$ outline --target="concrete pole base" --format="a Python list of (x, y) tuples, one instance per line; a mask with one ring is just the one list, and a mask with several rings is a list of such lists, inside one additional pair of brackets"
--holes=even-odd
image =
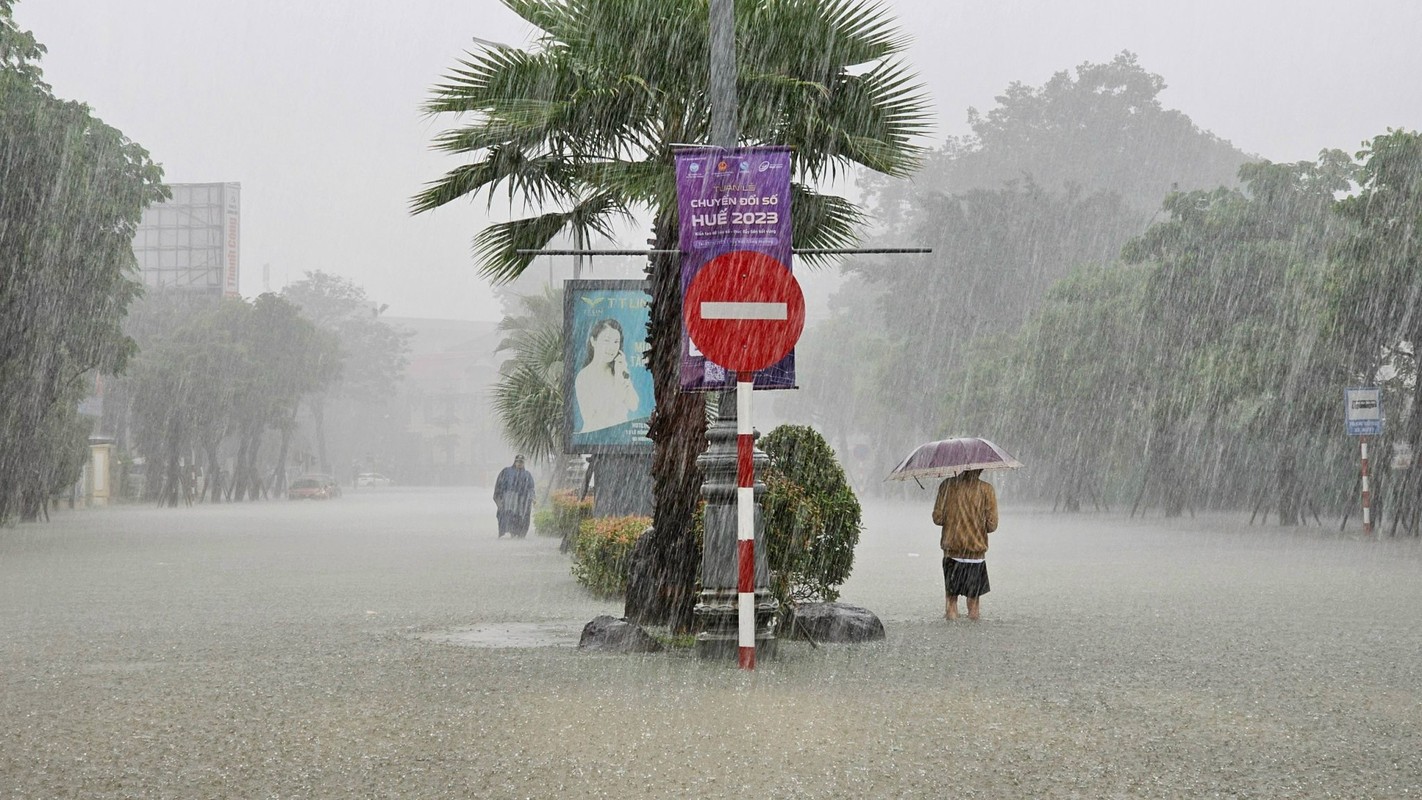
[[(735, 661), (739, 653), (739, 619), (736, 591), (718, 590), (703, 590), (700, 601), (694, 608), (697, 653), (702, 659)], [(755, 631), (756, 660), (774, 658), (779, 647), (776, 632), (779, 607), (774, 597), (767, 591), (756, 592)]]

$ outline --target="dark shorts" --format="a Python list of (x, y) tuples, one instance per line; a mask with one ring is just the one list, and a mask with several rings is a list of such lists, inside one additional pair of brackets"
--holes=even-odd
[(946, 594), (956, 596), (977, 597), (991, 592), (986, 563), (964, 563), (945, 557), (943, 563)]

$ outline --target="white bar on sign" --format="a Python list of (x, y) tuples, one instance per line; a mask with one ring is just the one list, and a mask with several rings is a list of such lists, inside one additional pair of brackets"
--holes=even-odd
[(701, 318), (706, 319), (785, 320), (789, 317), (786, 303), (764, 302), (708, 302), (701, 302)]

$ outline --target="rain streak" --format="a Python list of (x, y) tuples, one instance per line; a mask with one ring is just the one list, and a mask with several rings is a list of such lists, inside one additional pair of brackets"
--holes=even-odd
[(131, 8), (0, 0), (0, 793), (7, 797), (896, 798), (1129, 797), (1390, 798), (1422, 795), (1422, 427), (1422, 104), (1406, 76), (1422, 72), (1422, 7), (1382, 0), (1339, 25), (1333, 3), (1115, 9), (919, 0), (436, 0), (404, 9), (360, 0), (316, 14), (298, 4), (157, 0)]

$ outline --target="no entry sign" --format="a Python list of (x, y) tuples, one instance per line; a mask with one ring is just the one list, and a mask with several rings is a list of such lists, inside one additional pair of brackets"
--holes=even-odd
[(763, 369), (777, 362), (793, 349), (804, 327), (805, 305), (802, 291), (790, 270), (770, 255), (750, 250), (737, 250), (717, 256), (700, 269), (690, 284), (683, 302), (683, 315), (689, 335), (698, 348), (715, 363), (738, 372), (751, 372)]

